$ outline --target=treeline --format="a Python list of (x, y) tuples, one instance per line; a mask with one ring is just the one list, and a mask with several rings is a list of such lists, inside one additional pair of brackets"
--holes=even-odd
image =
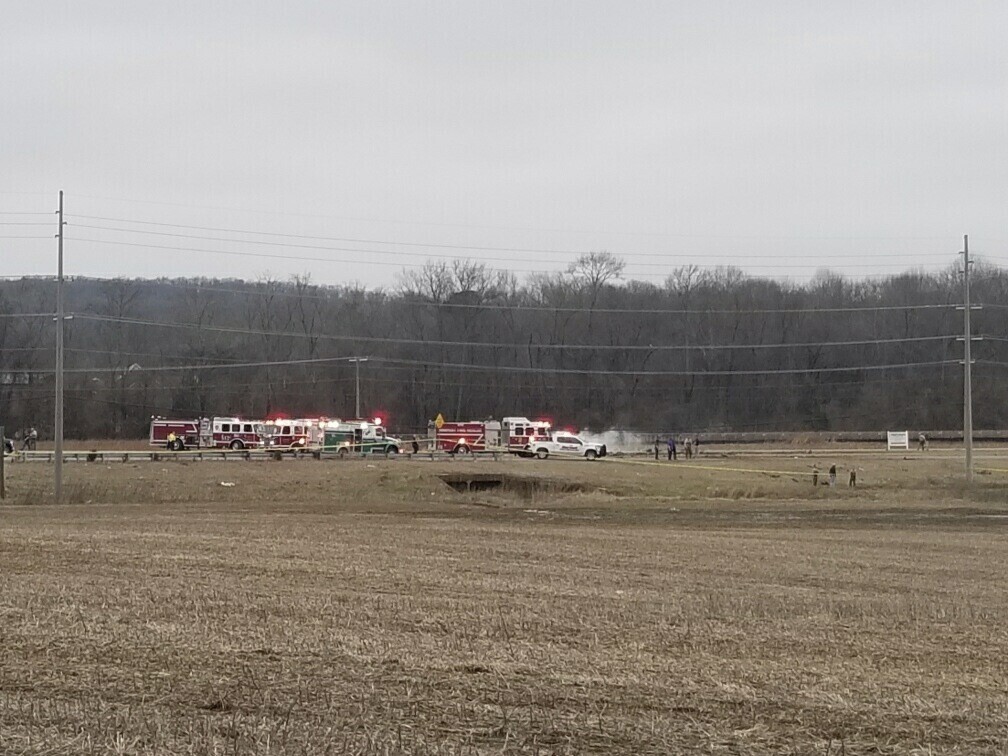
[[(961, 278), (955, 270), (857, 281), (825, 273), (804, 284), (750, 277), (733, 268), (678, 267), (662, 285), (623, 280), (621, 262), (604, 252), (583, 256), (565, 272), (520, 279), (473, 262), (431, 263), (401, 275), (397, 286), (389, 290), (316, 285), (307, 275), (287, 280), (69, 280), (66, 286), (66, 391), (65, 425), (68, 438), (135, 437), (145, 435), (150, 416), (237, 415), (256, 418), (275, 414), (353, 416), (356, 364), (336, 358), (369, 357), (359, 365), (363, 414), (385, 416), (394, 430), (421, 433), (434, 415), (462, 419), (521, 414), (594, 429), (623, 428), (643, 431), (924, 429), (961, 428), (962, 399)], [(22, 279), (0, 282), (0, 422), (13, 429), (35, 424), (45, 438), (51, 432), (53, 411), (54, 324), (49, 314), (56, 308), (53, 280)], [(989, 339), (975, 344), (974, 407), (977, 428), (1008, 428), (1004, 398), (1008, 379), (1002, 342)], [(978, 266), (971, 279), (974, 301), (990, 305), (974, 314), (974, 333), (1002, 337), (1008, 323), (1008, 275), (998, 268)]]

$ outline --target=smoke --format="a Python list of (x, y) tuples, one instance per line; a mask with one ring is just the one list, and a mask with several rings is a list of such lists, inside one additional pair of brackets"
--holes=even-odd
[(600, 432), (582, 431), (578, 436), (583, 440), (590, 443), (605, 444), (609, 453), (618, 452), (628, 453), (645, 451), (653, 449), (654, 436), (639, 432), (612, 429)]

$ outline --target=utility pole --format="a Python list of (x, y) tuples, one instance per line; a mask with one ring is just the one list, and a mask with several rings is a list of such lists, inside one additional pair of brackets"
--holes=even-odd
[(360, 386), (360, 363), (369, 361), (367, 357), (355, 357), (353, 358), (348, 358), (348, 362), (353, 362), (355, 365), (356, 402), (355, 410), (357, 419), (361, 419)]
[(54, 493), (57, 503), (62, 500), (63, 431), (64, 369), (64, 291), (63, 252), (64, 230), (63, 207), (63, 191), (60, 189), (58, 212), (58, 263), (56, 329), (55, 419), (54, 430), (55, 452), (54, 475)]
[(972, 340), (970, 318), (971, 309), (970, 296), (970, 266), (968, 244), (968, 235), (964, 235), (964, 247), (963, 251), (964, 263), (963, 271), (964, 321), (964, 394), (963, 427), (966, 475), (968, 481), (973, 481), (973, 437), (972, 414), (971, 378), (972, 359), (971, 354), (971, 346)]
[(7, 452), (6, 444), (5, 429), (3, 425), (0, 425), (0, 444), (3, 448), (0, 451), (0, 499), (6, 499), (5, 472), (5, 459)]

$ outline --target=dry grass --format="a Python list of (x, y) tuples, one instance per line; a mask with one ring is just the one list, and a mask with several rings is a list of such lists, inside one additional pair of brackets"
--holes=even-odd
[[(765, 467), (790, 473), (772, 476), (678, 465), (558, 463), (262, 462), (67, 465), (66, 480), (75, 506), (13, 506), (1, 509), (0, 744), (11, 753), (830, 753), (1003, 753), (1008, 746), (1008, 594), (1004, 589), (1008, 480), (988, 476), (972, 490), (956, 482), (951, 461), (856, 459), (862, 488), (812, 489), (803, 460), (703, 462), (710, 467)], [(556, 483), (575, 480), (589, 491), (454, 493), (435, 474), (466, 469), (540, 475)], [(9, 469), (13, 503), (44, 502), (51, 467), (25, 463)]]

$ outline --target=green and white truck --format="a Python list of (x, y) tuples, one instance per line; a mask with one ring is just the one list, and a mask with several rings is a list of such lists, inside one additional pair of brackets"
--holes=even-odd
[(324, 429), (321, 452), (329, 454), (335, 454), (344, 459), (351, 454), (360, 455), (379, 454), (388, 456), (400, 453), (402, 445), (401, 440), (388, 435), (385, 428), (380, 424), (367, 421), (339, 421), (328, 423)]

